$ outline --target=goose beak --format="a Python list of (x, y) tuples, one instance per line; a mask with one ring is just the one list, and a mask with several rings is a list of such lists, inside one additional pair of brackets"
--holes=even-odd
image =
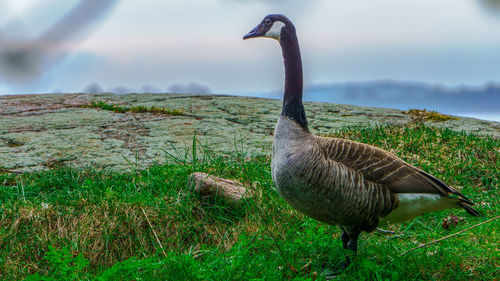
[(257, 26), (254, 28), (248, 33), (243, 37), (243, 41), (244, 40), (248, 39), (262, 36), (262, 35), (259, 31), (259, 26)]

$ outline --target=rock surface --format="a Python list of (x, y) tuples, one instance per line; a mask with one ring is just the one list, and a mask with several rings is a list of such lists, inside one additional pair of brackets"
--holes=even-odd
[[(123, 95), (101, 94), (96, 95), (74, 94), (70, 95), (34, 95), (0, 96), (0, 171), (36, 171), (63, 164), (79, 168), (106, 168), (116, 171), (126, 171), (165, 161), (166, 154), (181, 155), (192, 147), (193, 137), (202, 145), (216, 151), (238, 151), (245, 154), (270, 155), (274, 126), (281, 109), (281, 100), (276, 100), (242, 97), (211, 95), (137, 94)], [(399, 110), (324, 103), (305, 103), (311, 131), (316, 134), (326, 134), (340, 128), (389, 124), (407, 125), (413, 119)], [(81, 106), (97, 100), (129, 106), (156, 106), (181, 110), (185, 113), (179, 116), (145, 113), (118, 113)], [(430, 125), (500, 137), (500, 123), (468, 118), (460, 118)]]

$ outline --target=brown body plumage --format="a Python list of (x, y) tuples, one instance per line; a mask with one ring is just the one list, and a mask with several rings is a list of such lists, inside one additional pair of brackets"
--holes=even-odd
[(302, 101), (303, 80), (300, 50), (294, 26), (289, 19), (282, 15), (269, 15), (244, 38), (269, 37), (278, 40), (282, 48), (285, 67), (285, 89), (282, 112), (275, 129), (273, 145), (272, 176), (279, 193), (294, 208), (310, 217), (329, 224), (339, 224), (343, 230), (342, 238), (343, 246), (356, 252), (358, 237), (361, 231), (369, 232), (375, 229), (378, 225), (408, 220), (424, 213), (453, 208), (464, 208), (470, 215), (478, 216), (478, 212), (470, 206), (474, 204), (460, 193), (429, 174), (407, 163), (390, 153), (370, 145), (344, 139), (320, 137), (312, 135), (309, 131)]
[[(273, 145), (272, 173), (274, 182), (281, 196), (296, 209), (313, 218), (331, 224), (338, 224), (347, 228), (352, 228), (372, 232), (382, 219), (382, 224), (388, 223), (384, 219), (400, 206), (398, 194), (426, 194), (437, 195), (444, 201), (438, 209), (457, 208), (464, 207), (473, 214), (478, 214), (467, 204), (473, 204), (465, 196), (430, 175), (398, 158), (390, 153), (370, 145), (344, 139), (321, 137), (315, 136), (285, 116), (281, 116), (276, 127)], [(431, 210), (436, 212), (436, 208), (427, 210), (423, 205), (422, 210), (415, 212), (414, 217)], [(448, 197), (450, 193), (457, 194), (458, 198)]]

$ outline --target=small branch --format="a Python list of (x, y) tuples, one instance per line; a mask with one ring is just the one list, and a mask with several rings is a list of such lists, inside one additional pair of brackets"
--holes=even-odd
[(376, 232), (377, 231), (383, 234), (395, 234), (395, 231), (385, 230), (380, 228), (376, 228)]
[(202, 197), (209, 196), (218, 196), (224, 198), (226, 201), (236, 203), (242, 199), (249, 198), (253, 196), (252, 190), (248, 189), (240, 183), (236, 181), (221, 178), (210, 175), (206, 173), (198, 172), (194, 172), (189, 177), (189, 184), (194, 186), (195, 191), (202, 195)]
[(167, 255), (156, 233), (153, 226), (147, 216), (146, 213), (142, 207), (141, 209), (152, 231), (162, 251), (166, 259), (167, 257)]
[(468, 228), (455, 233), (441, 238), (427, 243), (421, 245), (417, 247), (415, 247), (400, 254), (399, 256), (401, 256), (407, 253), (417, 249), (422, 248), (427, 246), (441, 241), (457, 235), (464, 232), (490, 222), (495, 220), (499, 218), (500, 216), (497, 216), (495, 217), (480, 223)]
[(0, 173), (8, 173), (19, 174), (23, 174), (23, 171), (19, 170), (9, 169), (4, 168), (0, 168)]

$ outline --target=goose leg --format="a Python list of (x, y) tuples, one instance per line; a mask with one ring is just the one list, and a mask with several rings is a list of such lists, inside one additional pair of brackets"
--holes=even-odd
[[(356, 255), (357, 251), (357, 241), (360, 231), (355, 229), (346, 228), (346, 229), (342, 228), (342, 233), (341, 237), (344, 250), (345, 249), (352, 250)], [(321, 275), (325, 276), (328, 281), (336, 277), (336, 274), (341, 272), (348, 267), (351, 261), (350, 255), (347, 255), (345, 261), (341, 263), (341, 269), (335, 273), (331, 269), (327, 268), (323, 268)]]
[(342, 237), (341, 235), (343, 247), (344, 249), (348, 249), (349, 236), (348, 235), (346, 231), (342, 229)]
[(360, 232), (358, 231), (355, 232), (350, 234), (349, 237), (349, 241), (347, 244), (347, 248), (351, 250), (356, 254), (357, 254), (357, 245), (358, 239)]
[[(342, 238), (343, 248), (346, 249), (353, 251), (355, 256), (357, 253), (357, 244), (360, 231), (356, 229), (349, 229), (349, 231), (344, 230), (346, 229), (341, 229), (343, 230), (342, 234)], [(350, 255), (346, 255), (346, 261), (342, 264), (344, 269), (351, 263), (351, 259)]]

